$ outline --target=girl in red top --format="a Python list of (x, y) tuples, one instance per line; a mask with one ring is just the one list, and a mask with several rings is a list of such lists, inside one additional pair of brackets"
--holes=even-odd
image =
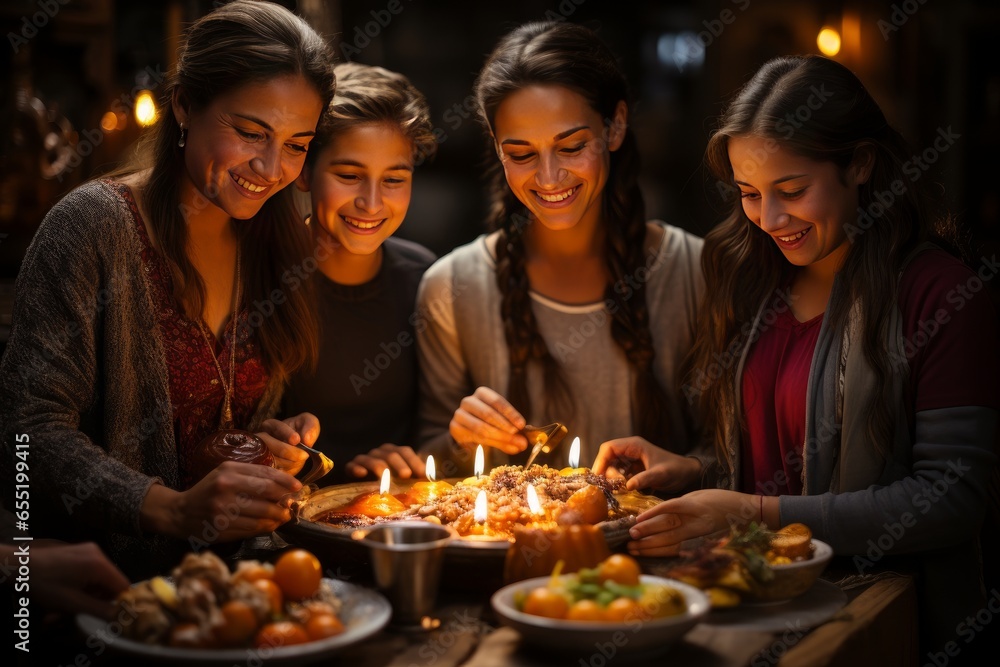
[[(856, 76), (837, 62), (813, 55), (770, 60), (737, 95), (708, 146), (707, 161), (718, 178), (731, 186), (733, 213), (706, 238), (703, 259), (707, 293), (685, 393), (697, 402), (718, 456), (717, 489), (700, 490), (666, 502), (638, 517), (629, 550), (640, 555), (674, 555), (682, 541), (726, 528), (733, 521), (763, 520), (771, 528), (801, 521), (839, 554), (856, 555), (855, 564), (863, 574), (885, 555), (912, 554), (919, 574), (925, 642), (933, 652), (958, 639), (958, 623), (982, 607), (978, 534), (986, 508), (1000, 398), (993, 384), (998, 376), (996, 316), (981, 287), (996, 269), (981, 261), (975, 272), (930, 241), (946, 238), (950, 220), (933, 216), (920, 193), (923, 173), (911, 160), (911, 153)], [(605, 445), (594, 468), (602, 472), (623, 458), (643, 461), (645, 468), (629, 485), (665, 487), (674, 473), (665, 453), (644, 441)], [(944, 150), (955, 137), (948, 128), (939, 134), (935, 150)]]

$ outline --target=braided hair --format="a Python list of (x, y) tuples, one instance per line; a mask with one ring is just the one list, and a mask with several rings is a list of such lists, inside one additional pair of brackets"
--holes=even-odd
[[(654, 352), (644, 283), (637, 278), (644, 275), (646, 225), (644, 200), (638, 185), (639, 157), (634, 133), (626, 127), (621, 147), (610, 154), (610, 172), (602, 203), (602, 219), (606, 235), (605, 262), (611, 280), (605, 291), (605, 304), (610, 312), (612, 337), (625, 354), (634, 376), (632, 421), (635, 432), (652, 441), (661, 441), (666, 435), (666, 395), (653, 373)], [(491, 130), (497, 108), (508, 95), (531, 85), (558, 85), (581, 95), (609, 126), (619, 103), (628, 100), (628, 86), (613, 54), (591, 29), (569, 23), (545, 22), (524, 24), (504, 37), (490, 56), (477, 79), (475, 91), (481, 121)], [(525, 267), (524, 235), (532, 217), (507, 184), (501, 163), (492, 162), (490, 226), (499, 233), (496, 249), (498, 286), (501, 293), (501, 312), (510, 361), (510, 382), (506, 397), (522, 413), (531, 404), (527, 384), (527, 368), (532, 359), (540, 363), (545, 381), (545, 410), (550, 414), (572, 414), (574, 409), (564, 375), (538, 329), (529, 294), (530, 286)]]

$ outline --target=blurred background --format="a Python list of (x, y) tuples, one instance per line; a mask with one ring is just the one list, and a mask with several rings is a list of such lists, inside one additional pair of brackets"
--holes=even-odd
[[(648, 214), (702, 235), (722, 218), (721, 199), (701, 163), (704, 146), (724, 103), (766, 59), (783, 54), (823, 53), (844, 63), (859, 75), (927, 168), (923, 175), (959, 220), (979, 256), (991, 257), (1000, 242), (1000, 63), (995, 42), (1000, 31), (1000, 8), (994, 0), (898, 0), (894, 2), (759, 0), (618, 1), (582, 0), (509, 1), (481, 3), (420, 0), (293, 0), (280, 3), (300, 13), (328, 38), (339, 57), (402, 71), (427, 95), (442, 142), (436, 160), (417, 169), (411, 211), (400, 233), (442, 254), (484, 231), (484, 187), (480, 176), (487, 153), (483, 131), (475, 119), (470, 94), (476, 72), (500, 36), (523, 21), (568, 20), (594, 27), (619, 56), (633, 86), (633, 120), (642, 152), (644, 189)], [(157, 116), (158, 87), (173, 66), (178, 41), (185, 26), (220, 3), (201, 0), (2, 0), (0, 22), (6, 43), (0, 46), (3, 97), (0, 112), (0, 352), (6, 339), (14, 280), (26, 248), (45, 213), (66, 191), (112, 168)], [(933, 148), (935, 137), (949, 130), (960, 137), (943, 152)], [(999, 281), (985, 283), (995, 296)]]

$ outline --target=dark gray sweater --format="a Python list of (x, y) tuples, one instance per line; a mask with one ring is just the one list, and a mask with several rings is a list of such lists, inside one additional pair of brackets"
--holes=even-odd
[[(127, 203), (109, 182), (93, 181), (69, 193), (45, 217), (28, 250), (16, 283), (11, 337), (0, 367), (0, 477), (5, 507), (13, 509), (16, 453), (27, 451), (30, 515), (28, 535), (97, 541), (129, 576), (136, 578), (166, 571), (190, 543), (142, 533), (139, 509), (151, 483), (177, 487), (178, 461), (173, 431), (165, 357), (141, 255), (141, 244)], [(250, 428), (255, 429), (280, 401), (280, 381), (271, 380)], [(28, 449), (16, 450), (15, 436), (28, 439)]]

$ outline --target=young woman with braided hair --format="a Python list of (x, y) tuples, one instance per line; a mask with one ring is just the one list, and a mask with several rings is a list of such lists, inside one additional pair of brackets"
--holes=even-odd
[[(480, 443), (490, 448), (494, 464), (525, 461), (528, 442), (518, 431), (530, 423), (564, 422), (582, 440), (582, 462), (592, 461), (600, 444), (614, 439), (620, 445), (651, 440), (675, 452), (687, 453), (693, 442), (676, 383), (680, 361), (692, 345), (696, 307), (702, 288), (699, 265), (701, 240), (661, 222), (647, 222), (638, 183), (638, 150), (628, 123), (627, 85), (612, 53), (590, 29), (565, 23), (527, 23), (504, 37), (483, 68), (476, 85), (479, 112), (499, 160), (494, 167), (492, 226), (496, 231), (450, 253), (425, 274), (419, 297), (420, 317), (417, 327), (422, 376), (421, 434), (427, 451), (451, 454), (459, 463), (471, 461), (467, 451)], [(680, 490), (698, 480), (703, 465), (697, 458), (667, 453), (669, 471), (658, 486)]]

